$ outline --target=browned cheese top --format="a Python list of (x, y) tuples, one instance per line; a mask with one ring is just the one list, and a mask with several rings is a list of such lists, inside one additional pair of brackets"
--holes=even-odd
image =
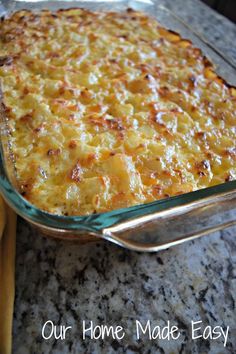
[(139, 12), (129, 11), (122, 13), (95, 13), (80, 9), (71, 9), (54, 12), (46, 11), (35, 13), (27, 11), (17, 12), (1, 23), (0, 36), (0, 74), (6, 112), (11, 130), (11, 140), (21, 192), (31, 203), (48, 212), (66, 215), (85, 215), (149, 202), (219, 184), (236, 178), (236, 91), (216, 75), (211, 64), (191, 42), (184, 40), (177, 34), (163, 28), (153, 19)]

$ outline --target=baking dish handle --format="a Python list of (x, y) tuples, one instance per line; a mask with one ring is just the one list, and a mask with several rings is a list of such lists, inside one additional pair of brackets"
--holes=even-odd
[(236, 223), (236, 192), (224, 193), (217, 196), (212, 201), (207, 198), (180, 206), (137, 218), (124, 221), (102, 230), (102, 238), (103, 238), (126, 248), (139, 251), (149, 251), (149, 252), (162, 250), (181, 243), (188, 240), (192, 240), (196, 238), (207, 234), (230, 226)]

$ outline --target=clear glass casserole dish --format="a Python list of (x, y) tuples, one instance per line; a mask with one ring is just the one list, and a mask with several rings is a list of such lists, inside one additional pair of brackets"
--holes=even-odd
[[(223, 184), (170, 198), (160, 200), (150, 203), (104, 213), (85, 216), (62, 216), (50, 214), (39, 209), (31, 204), (18, 193), (15, 172), (15, 168), (12, 158), (11, 147), (9, 139), (9, 131), (4, 113), (3, 97), (1, 97), (0, 126), (1, 143), (0, 150), (0, 187), (1, 193), (9, 205), (21, 216), (33, 225), (39, 228), (42, 233), (52, 237), (83, 242), (101, 239), (110, 241), (130, 249), (142, 251), (157, 251), (196, 237), (236, 224), (236, 181), (227, 182)], [(18, 0), (10, 2), (3, 2), (3, 6), (0, 10), (3, 16), (21, 9), (37, 10), (44, 8), (55, 10), (60, 8), (81, 7), (96, 10), (109, 10), (122, 11), (128, 7), (142, 11), (153, 16), (165, 27), (178, 32), (184, 38), (190, 39), (196, 47), (200, 47), (216, 66), (216, 72), (232, 85), (236, 85), (236, 69), (232, 63), (179, 19), (169, 11), (149, 0), (143, 1), (37, 1), (30, 2)]]

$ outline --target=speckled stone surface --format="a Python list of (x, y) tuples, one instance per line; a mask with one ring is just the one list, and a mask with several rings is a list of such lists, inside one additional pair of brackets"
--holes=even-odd
[[(13, 352), (17, 354), (80, 354), (86, 353), (91, 354), (136, 353), (147, 354), (196, 353), (222, 354), (236, 353), (236, 227), (212, 234), (206, 237), (154, 254), (144, 254), (128, 251), (107, 243), (97, 243), (81, 245), (47, 239), (32, 229), (23, 221), (19, 219), (17, 234), (16, 280), (16, 299), (15, 303)], [(212, 11), (203, 4), (195, 0), (161, 1), (174, 10), (199, 32), (203, 32), (206, 37), (236, 62), (236, 26)], [(179, 328), (180, 336), (178, 340), (150, 340), (144, 336), (138, 341), (134, 326), (137, 319), (143, 323), (150, 320), (153, 325), (165, 326), (168, 320)], [(103, 340), (82, 339), (82, 320), (93, 321), (94, 325), (122, 325), (126, 331), (126, 336), (120, 342), (111, 338)], [(191, 321), (203, 320), (202, 325), (229, 327), (229, 335), (226, 348), (222, 338), (215, 340), (191, 340)], [(59, 325), (73, 326), (64, 340), (56, 339), (43, 340), (41, 333), (42, 326), (48, 319)]]

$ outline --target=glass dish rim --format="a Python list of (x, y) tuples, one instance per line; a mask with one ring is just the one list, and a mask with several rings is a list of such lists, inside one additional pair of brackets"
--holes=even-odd
[(125, 208), (116, 209), (107, 212), (78, 216), (68, 216), (49, 213), (43, 210), (38, 208), (26, 200), (13, 186), (5, 172), (5, 170), (3, 166), (4, 162), (2, 159), (2, 150), (0, 153), (0, 182), (0, 191), (7, 202), (17, 213), (19, 215), (33, 223), (45, 226), (49, 228), (69, 230), (75, 230), (100, 231), (105, 227), (109, 227), (117, 223), (117, 222), (126, 221), (133, 218), (137, 218), (154, 213), (156, 213), (178, 207), (184, 207), (189, 204), (200, 201), (206, 198), (213, 202), (219, 195), (236, 192), (236, 180), (201, 189), (191, 192), (171, 197), (165, 198), (149, 203), (141, 204)]
[[(137, 218), (177, 207), (185, 206), (206, 198), (213, 201), (221, 194), (236, 192), (236, 180), (197, 190), (192, 192), (179, 195), (154, 201), (155, 202), (141, 204), (102, 213), (78, 216), (68, 216), (48, 213), (27, 201), (17, 190), (10, 181), (6, 164), (6, 158), (2, 140), (0, 143), (0, 191), (4, 198), (13, 209), (21, 216), (25, 219), (33, 223), (54, 229), (79, 231), (80, 230), (91, 232), (98, 232), (105, 228), (114, 225), (118, 222), (129, 220), (132, 218)], [(79, 7), (88, 4), (96, 3), (96, 1), (76, 1)], [(169, 12), (171, 16), (173, 13), (160, 4), (159, 8)], [(185, 23), (174, 14), (175, 17), (186, 25)], [(104, 1), (105, 5), (109, 4), (110, 1)], [(31, 1), (20, 1), (26, 4)], [(130, 7), (129, 1), (127, 1), (127, 8)], [(117, 3), (122, 3), (122, 0), (114, 2)], [(47, 1), (40, 1), (47, 5)], [(140, 4), (142, 2), (137, 0), (135, 1)], [(58, 3), (66, 3), (59, 0)], [(71, 3), (68, 0), (67, 4)], [(38, 4), (37, 1), (33, 3)], [(220, 54), (216, 51), (218, 55)]]

